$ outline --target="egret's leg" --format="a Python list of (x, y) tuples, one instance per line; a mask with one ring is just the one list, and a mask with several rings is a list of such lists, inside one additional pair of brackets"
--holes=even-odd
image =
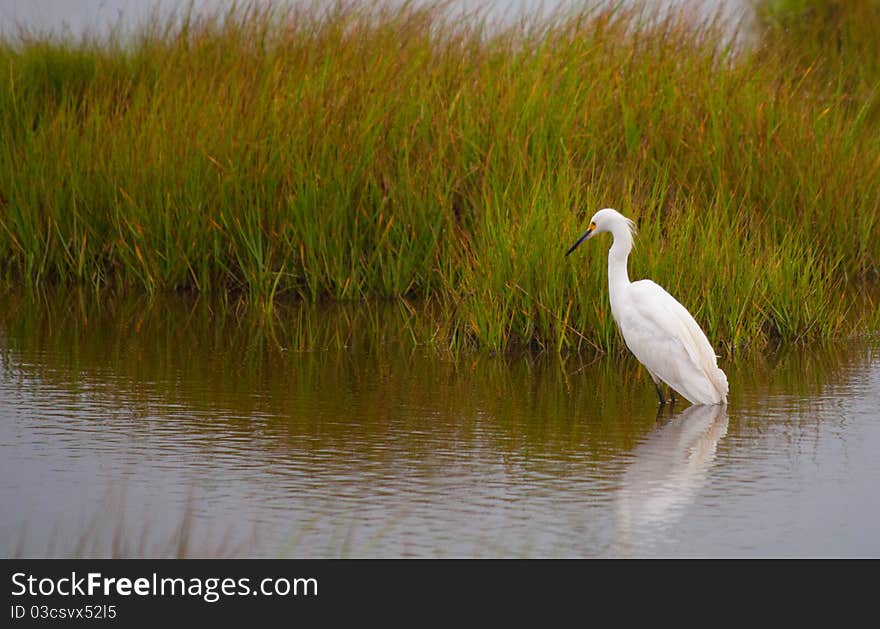
[(663, 394), (662, 387), (660, 381), (651, 374), (652, 379), (654, 383), (656, 392), (657, 392), (659, 398), (659, 402), (661, 406), (666, 405), (666, 400)]
[(658, 404), (656, 415), (655, 422), (661, 422), (664, 418), (664, 410), (666, 409), (665, 405), (661, 404), (659, 406)]
[(677, 395), (675, 391), (672, 387), (669, 387), (670, 399), (670, 404), (674, 405), (676, 404), (678, 400)]

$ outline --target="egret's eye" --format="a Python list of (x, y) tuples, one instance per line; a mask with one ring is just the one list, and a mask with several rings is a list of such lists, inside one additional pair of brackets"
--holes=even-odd
[(592, 231), (596, 229), (596, 225), (595, 222), (591, 222), (589, 226), (589, 230)]

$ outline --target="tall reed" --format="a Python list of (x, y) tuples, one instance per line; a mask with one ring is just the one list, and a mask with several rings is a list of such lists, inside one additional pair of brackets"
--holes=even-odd
[[(87, 39), (73, 43), (32, 37), (0, 44), (0, 262), (9, 281), (73, 283), (148, 291), (238, 292), (267, 307), (279, 299), (340, 300), (419, 298), (432, 303), (433, 342), (448, 347), (614, 350), (622, 347), (610, 316), (605, 287), (605, 241), (568, 260), (561, 255), (595, 209), (612, 205), (637, 220), (641, 234), (631, 262), (631, 276), (655, 278), (694, 312), (714, 342), (729, 349), (747, 343), (833, 336), (871, 320), (852, 307), (853, 288), (879, 274), (880, 142), (876, 112), (877, 66), (861, 67), (857, 81), (847, 80), (848, 63), (826, 63), (814, 28), (795, 36), (762, 21), (755, 48), (736, 50), (714, 24), (697, 24), (683, 13), (658, 17), (607, 6), (501, 29), (476, 19), (455, 21), (440, 6), (391, 8), (339, 4), (330, 10), (245, 8), (146, 26), (133, 38)], [(880, 27), (880, 12), (859, 8), (860, 28)], [(814, 56), (827, 78), (815, 82)]]

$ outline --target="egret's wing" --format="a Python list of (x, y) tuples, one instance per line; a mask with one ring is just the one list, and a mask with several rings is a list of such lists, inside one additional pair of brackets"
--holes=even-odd
[(631, 302), (643, 324), (652, 327), (651, 334), (658, 340), (657, 347), (666, 347), (673, 355), (656, 358), (660, 366), (671, 363), (674, 353), (687, 358), (693, 367), (705, 375), (724, 402), (728, 391), (726, 376), (717, 366), (717, 358), (711, 345), (700, 327), (685, 307), (659, 285), (650, 280), (642, 280), (629, 285), (634, 294)]

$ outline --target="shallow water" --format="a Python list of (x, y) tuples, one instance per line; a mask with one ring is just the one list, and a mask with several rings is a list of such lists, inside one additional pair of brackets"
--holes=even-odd
[[(194, 13), (211, 15), (228, 11), (234, 0), (101, 0), (78, 0), (74, 2), (60, 2), (56, 0), (0, 0), (0, 35), (15, 37), (21, 27), (28, 31), (77, 40), (87, 34), (103, 36), (115, 31), (117, 35), (131, 32), (154, 19), (168, 19), (186, 12), (191, 5)], [(491, 23), (514, 24), (523, 16), (542, 17), (584, 6), (579, 0), (444, 0), (450, 17), (482, 15)], [(750, 3), (738, 0), (635, 0), (630, 4), (648, 10), (660, 10), (667, 8), (688, 10), (693, 15), (706, 18), (721, 15), (732, 29), (737, 23), (749, 19)], [(303, 7), (322, 6), (312, 0), (271, 0), (274, 6)], [(429, 5), (438, 3), (429, 0), (416, 0), (416, 4)], [(386, 0), (387, 4), (394, 6), (404, 3), (396, 0)], [(376, 0), (361, 0), (362, 5)], [(259, 7), (269, 2), (258, 3)], [(613, 6), (618, 0), (611, 0)]]
[(397, 306), (280, 310), (270, 317), (181, 298), (147, 301), (66, 292), (40, 296), (8, 293), (0, 297), (0, 546), (3, 556), (65, 556), (516, 557), (767, 557), (880, 557), (880, 456), (880, 344), (870, 338), (827, 346), (781, 350), (722, 361), (733, 390), (728, 408), (679, 406), (658, 418), (654, 390), (633, 359), (475, 356), (454, 363), (428, 348), (412, 348), (405, 308)]

